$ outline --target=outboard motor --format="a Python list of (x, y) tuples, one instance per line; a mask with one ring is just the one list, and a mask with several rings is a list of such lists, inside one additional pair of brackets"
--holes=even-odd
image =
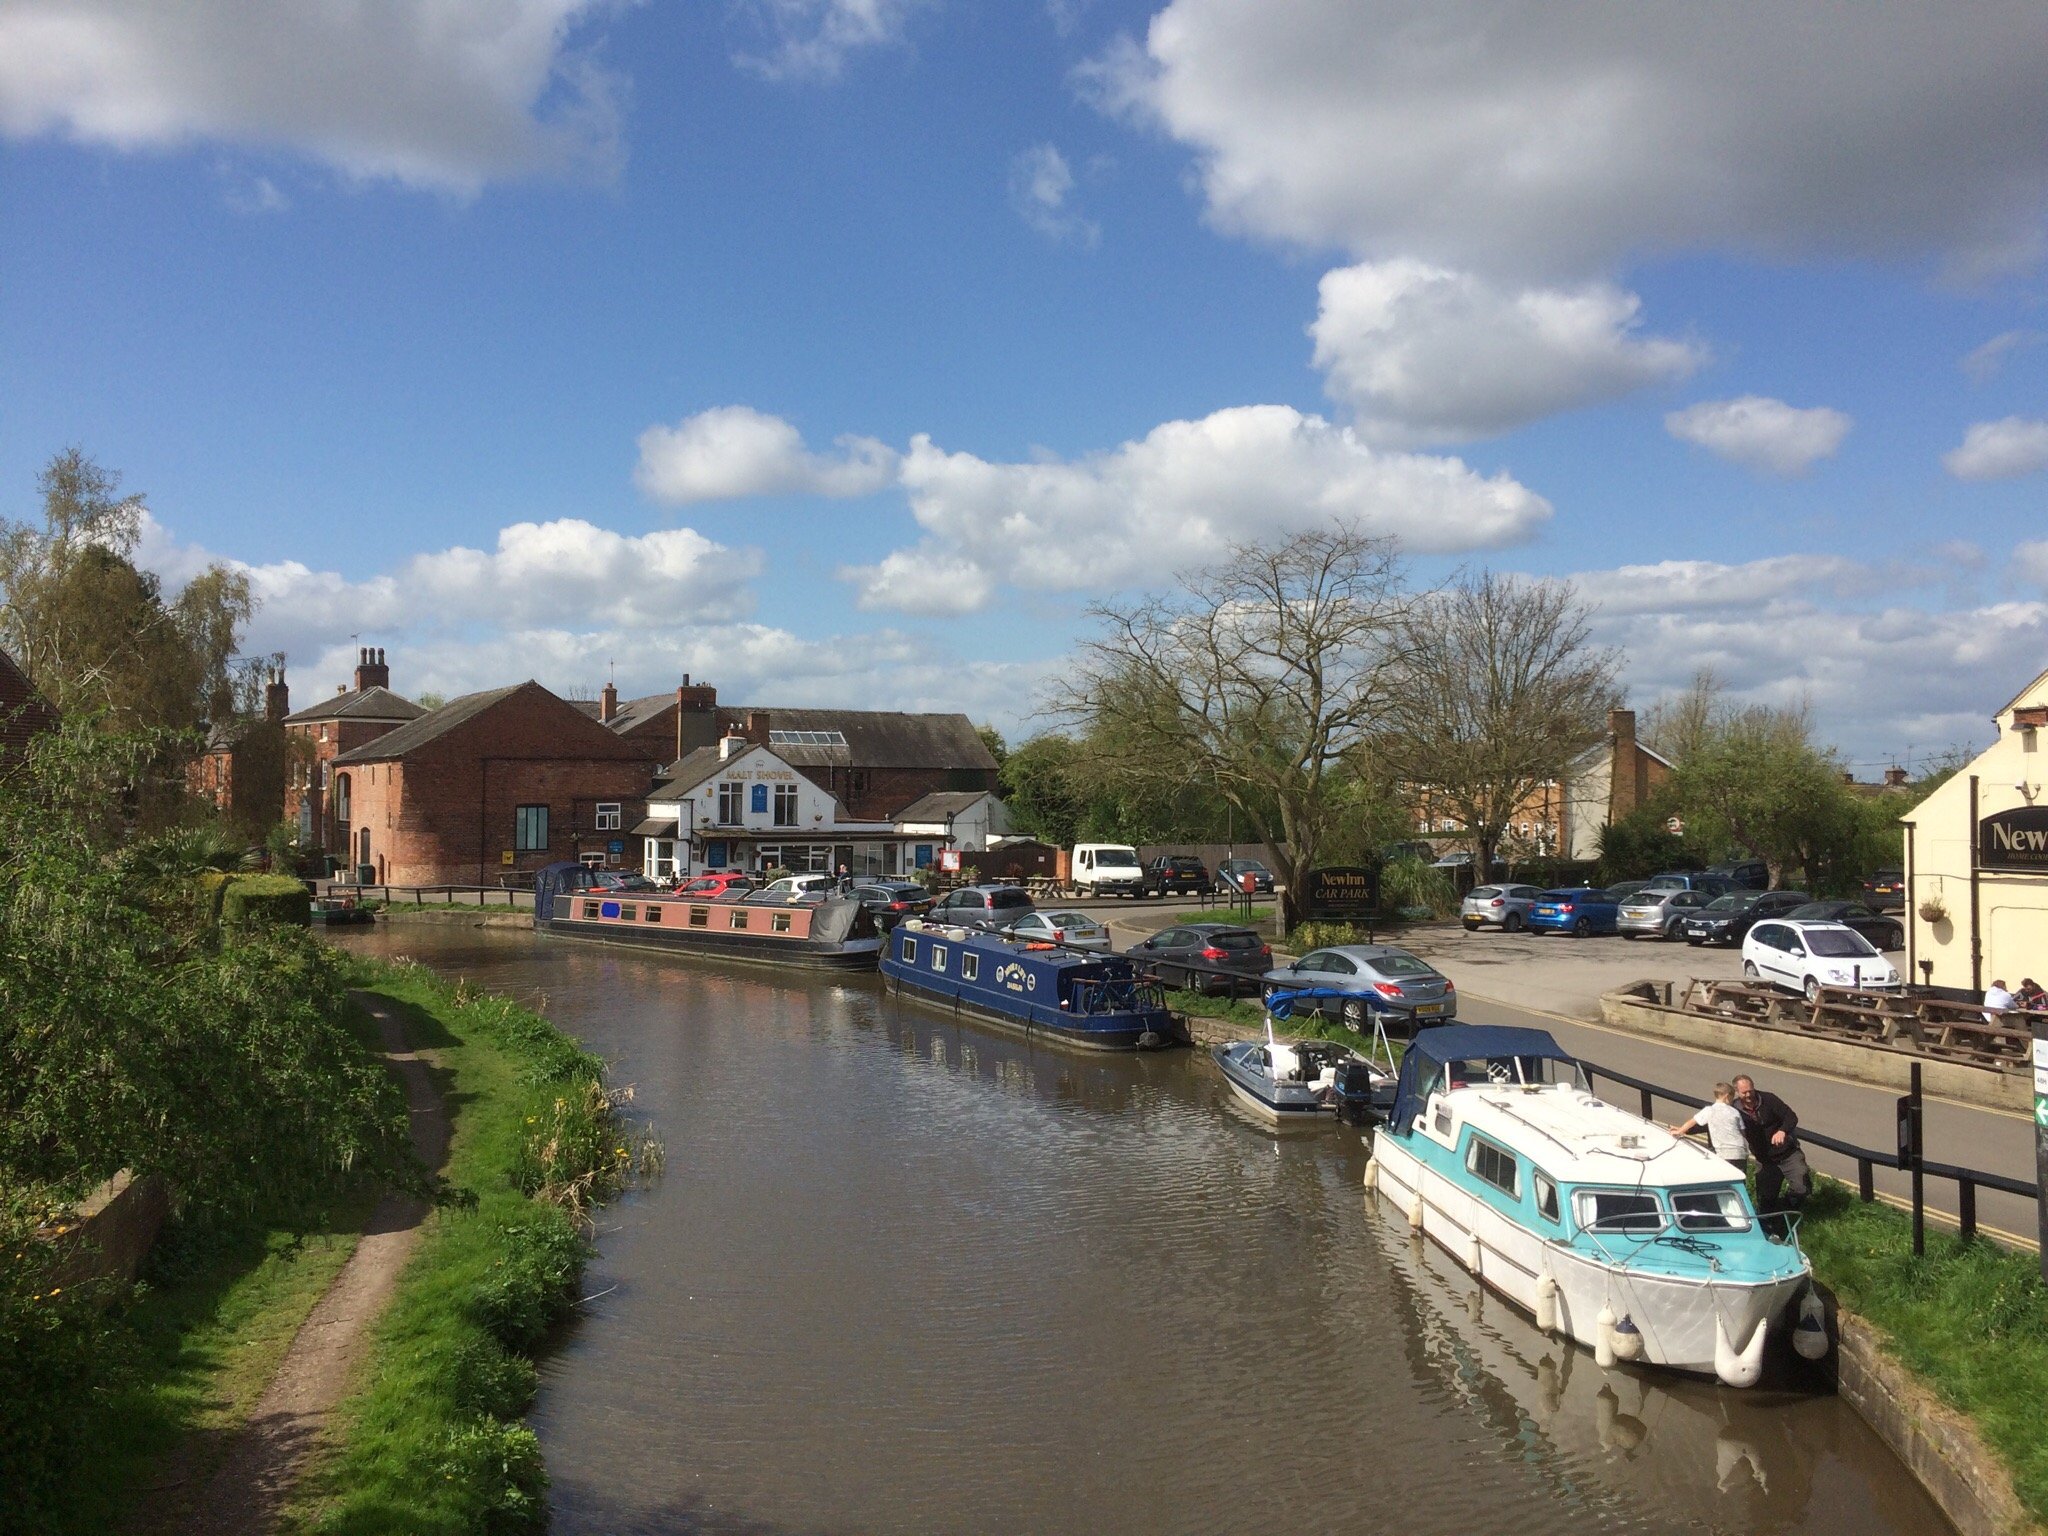
[(1370, 1069), (1363, 1062), (1349, 1062), (1340, 1067), (1335, 1085), (1339, 1119), (1347, 1124), (1363, 1127), (1376, 1126), (1382, 1118), (1374, 1102), (1374, 1087)]

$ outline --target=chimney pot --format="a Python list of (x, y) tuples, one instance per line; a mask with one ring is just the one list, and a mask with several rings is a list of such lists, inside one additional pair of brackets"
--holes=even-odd
[(1841, 773), (1841, 782), (1845, 785), (1853, 785), (1855, 782), (1854, 772), (1850, 770), (1843, 770)]
[(608, 723), (615, 719), (618, 712), (618, 695), (615, 685), (608, 681), (601, 691), (599, 699), (599, 718), (601, 722)]
[(1897, 788), (1905, 786), (1909, 780), (1907, 770), (1900, 766), (1892, 766), (1887, 769), (1885, 775), (1885, 783), (1887, 787)]

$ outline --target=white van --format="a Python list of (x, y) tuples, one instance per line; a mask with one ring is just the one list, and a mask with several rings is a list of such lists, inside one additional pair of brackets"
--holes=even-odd
[(1145, 889), (1145, 874), (1134, 846), (1089, 842), (1076, 845), (1070, 853), (1069, 883), (1078, 897), (1118, 895), (1142, 896)]

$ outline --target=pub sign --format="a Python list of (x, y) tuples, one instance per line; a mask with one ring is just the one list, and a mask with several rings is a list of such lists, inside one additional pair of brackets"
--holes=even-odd
[(1302, 909), (1311, 921), (1360, 921), (1375, 915), (1379, 901), (1379, 872), (1375, 869), (1364, 867), (1325, 867), (1311, 871), (1307, 880)]
[(2024, 806), (1982, 817), (1978, 825), (1978, 864), (1981, 869), (2021, 871), (2048, 874), (2048, 806)]

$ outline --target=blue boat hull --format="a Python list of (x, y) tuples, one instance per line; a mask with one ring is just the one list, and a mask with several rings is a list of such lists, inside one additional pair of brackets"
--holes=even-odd
[(1129, 1015), (1077, 1019), (1035, 1004), (1021, 1004), (1011, 1009), (994, 1006), (993, 1001), (964, 988), (958, 990), (936, 985), (908, 979), (885, 961), (882, 969), (885, 983), (899, 994), (945, 1012), (1042, 1040), (1052, 1040), (1083, 1049), (1103, 1051), (1133, 1051), (1162, 1048), (1189, 1043), (1184, 1030), (1170, 1015)]

